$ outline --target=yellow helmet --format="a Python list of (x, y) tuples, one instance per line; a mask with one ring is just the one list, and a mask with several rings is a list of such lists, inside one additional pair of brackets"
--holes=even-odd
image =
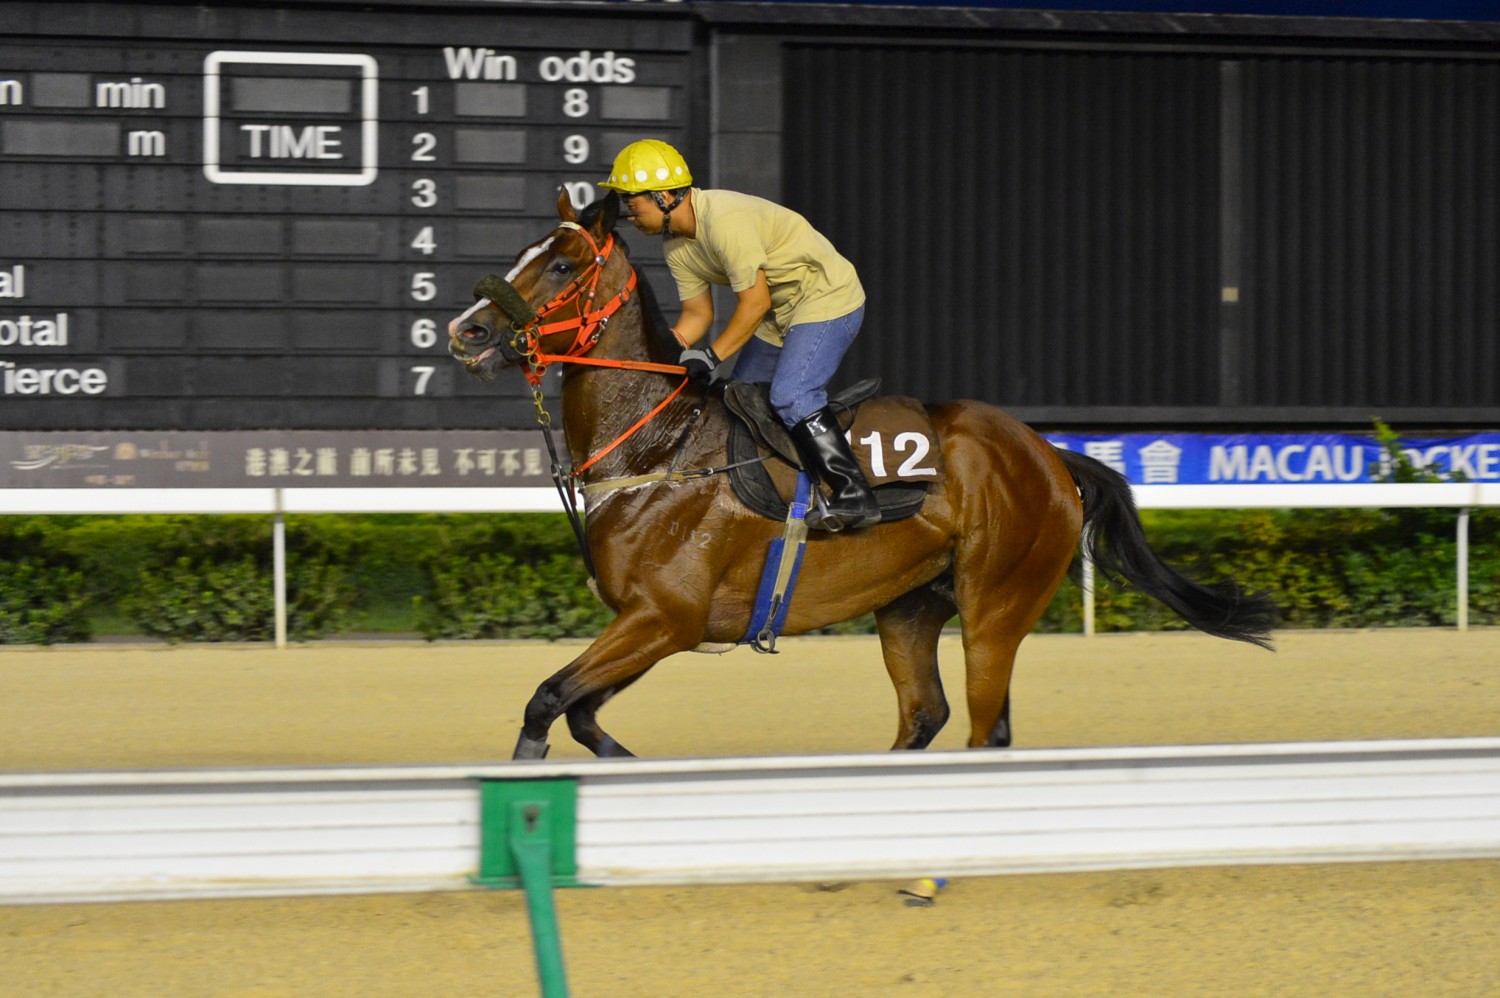
[(676, 149), (664, 141), (653, 139), (644, 139), (629, 144), (617, 154), (610, 177), (599, 186), (627, 194), (676, 189), (691, 186), (693, 178), (685, 160)]

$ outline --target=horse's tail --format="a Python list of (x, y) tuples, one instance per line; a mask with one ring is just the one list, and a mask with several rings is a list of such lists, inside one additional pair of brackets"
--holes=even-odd
[(1233, 580), (1206, 586), (1190, 579), (1161, 559), (1149, 545), (1126, 478), (1097, 460), (1070, 450), (1058, 451), (1081, 493), (1084, 519), (1083, 550), (1103, 577), (1128, 581), (1171, 608), (1191, 625), (1209, 634), (1271, 648), (1270, 630), (1277, 619), (1273, 603), (1263, 595), (1246, 592)]

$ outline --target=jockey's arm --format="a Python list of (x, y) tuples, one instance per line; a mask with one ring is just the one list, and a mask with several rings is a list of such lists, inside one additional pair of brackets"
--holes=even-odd
[(743, 347), (750, 339), (771, 307), (771, 298), (764, 270), (757, 270), (756, 282), (751, 286), (737, 293), (737, 303), (734, 311), (724, 329), (714, 344), (714, 352), (722, 359), (727, 359)]
[[(713, 345), (714, 352), (722, 359), (729, 358), (747, 343), (771, 306), (769, 287), (763, 270), (757, 270), (755, 284), (737, 293), (737, 304), (725, 328)], [(674, 331), (684, 346), (692, 346), (706, 334), (713, 322), (714, 310), (711, 291), (706, 291), (701, 294), (681, 301), (682, 310)]]
[(683, 346), (690, 347), (701, 339), (711, 326), (714, 316), (714, 309), (711, 292), (707, 291), (681, 302), (681, 312), (673, 331)]

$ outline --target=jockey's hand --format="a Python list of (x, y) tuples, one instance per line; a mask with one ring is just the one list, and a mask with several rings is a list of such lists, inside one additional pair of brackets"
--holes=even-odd
[(689, 348), (682, 351), (677, 362), (686, 368), (687, 376), (696, 383), (707, 386), (715, 381), (715, 372), (722, 362), (711, 346), (700, 348)]

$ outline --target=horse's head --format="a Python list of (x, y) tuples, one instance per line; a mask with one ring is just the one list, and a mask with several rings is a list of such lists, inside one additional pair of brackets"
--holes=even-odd
[(449, 351), (473, 375), (486, 382), (493, 380), (501, 369), (529, 360), (535, 369), (537, 355), (577, 355), (591, 347), (603, 325), (589, 322), (589, 312), (596, 315), (614, 289), (598, 287), (616, 244), (612, 234), (618, 217), (618, 200), (612, 193), (585, 208), (580, 217), (565, 190), (556, 201), (561, 224), (544, 238), (523, 249), (507, 276), (487, 275), (475, 287), (476, 304), (449, 323)]

